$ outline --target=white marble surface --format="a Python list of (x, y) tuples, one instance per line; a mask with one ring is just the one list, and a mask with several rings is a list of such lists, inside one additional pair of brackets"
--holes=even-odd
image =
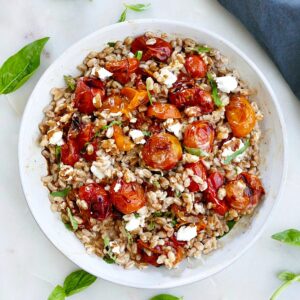
[[(0, 96), (0, 155), (1, 159), (0, 172), (0, 191), (1, 199), (0, 220), (1, 232), (0, 255), (0, 300), (35, 300), (46, 299), (54, 286), (63, 281), (64, 277), (76, 267), (48, 241), (35, 222), (28, 208), (21, 189), (18, 173), (17, 158), (17, 141), (20, 121), (25, 104), (34, 86), (45, 69), (68, 47), (79, 39), (101, 27), (116, 22), (122, 10), (122, 0), (12, 0), (8, 1), (0, 0), (0, 62), (30, 41), (45, 36), (51, 37), (43, 55), (41, 67), (27, 84), (15, 93), (5, 96)], [(280, 283), (275, 274), (285, 269), (300, 273), (300, 249), (282, 245), (270, 239), (272, 233), (291, 227), (300, 228), (299, 208), (300, 174), (299, 168), (300, 164), (299, 156), (300, 142), (299, 134), (300, 124), (300, 104), (292, 93), (275, 66), (246, 30), (214, 0), (152, 0), (152, 7), (149, 11), (138, 14), (129, 12), (127, 18), (152, 17), (180, 20), (210, 29), (232, 41), (260, 66), (271, 83), (280, 101), (288, 131), (288, 148), (289, 166), (288, 177), (283, 196), (263, 234), (256, 244), (241, 258), (233, 265), (209, 279), (187, 286), (158, 292), (168, 292), (181, 296), (186, 300), (206, 299), (213, 300), (268, 300), (271, 293)], [(159, 291), (142, 290), (120, 286), (99, 279), (94, 285), (84, 292), (71, 299), (100, 299), (145, 300)], [(281, 299), (298, 300), (300, 292), (300, 284), (296, 284), (282, 295)]]

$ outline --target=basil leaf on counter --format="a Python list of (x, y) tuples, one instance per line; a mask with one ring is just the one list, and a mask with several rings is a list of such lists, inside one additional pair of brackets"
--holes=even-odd
[(63, 197), (67, 196), (71, 189), (70, 187), (64, 189), (63, 190), (51, 192), (50, 195), (54, 197)]
[(72, 214), (70, 209), (68, 206), (67, 210), (67, 214), (69, 218), (72, 229), (75, 231), (78, 229), (78, 223)]
[(200, 156), (198, 157), (203, 157), (210, 156), (208, 155), (210, 154), (205, 151), (199, 148), (194, 148), (184, 147), (187, 152), (193, 155)]
[(278, 273), (278, 278), (282, 281), (288, 281), (294, 279), (297, 275), (297, 274), (290, 272), (286, 272), (287, 271), (283, 272), (282, 271), (279, 275)]
[(49, 295), (48, 300), (64, 300), (66, 296), (65, 292), (63, 287), (59, 285), (57, 285), (53, 290), (51, 294)]
[(296, 246), (300, 246), (300, 231), (295, 229), (289, 229), (282, 232), (277, 233), (273, 235), (272, 234), (272, 238), (278, 241), (292, 245)]
[(64, 75), (64, 79), (67, 86), (72, 92), (75, 91), (76, 86), (76, 82), (74, 78), (72, 76), (68, 75)]
[(211, 73), (207, 73), (207, 77), (212, 89), (212, 97), (216, 106), (218, 107), (222, 107), (223, 105), (223, 104), (218, 94), (217, 85)]
[(127, 8), (125, 8), (120, 17), (118, 21), (119, 22), (124, 22), (126, 20), (127, 14)]
[(140, 4), (128, 5), (130, 4), (124, 4), (125, 7), (129, 9), (137, 12), (141, 12), (148, 9), (148, 7), (149, 9), (151, 5), (150, 3), (146, 4), (142, 4), (138, 3)]
[(40, 56), (43, 49), (46, 43), (49, 39), (49, 37), (46, 37), (35, 41), (27, 45), (6, 60), (3, 64), (0, 69), (0, 94), (7, 94), (13, 92), (23, 85), (33, 74), (35, 70), (39, 67), (40, 63)]
[(96, 276), (92, 275), (87, 272), (83, 270), (78, 270), (73, 272), (69, 275), (66, 278), (63, 286), (66, 296), (70, 296), (80, 292), (87, 288), (97, 280)]
[(151, 298), (150, 300), (181, 300), (184, 298), (182, 297), (178, 297), (168, 294), (160, 294), (158, 295), (157, 295)]
[(250, 141), (251, 140), (247, 139), (243, 147), (236, 151), (232, 154), (226, 157), (225, 161), (224, 159), (224, 164), (228, 164), (233, 160), (239, 155), (245, 152), (249, 146), (250, 145)]

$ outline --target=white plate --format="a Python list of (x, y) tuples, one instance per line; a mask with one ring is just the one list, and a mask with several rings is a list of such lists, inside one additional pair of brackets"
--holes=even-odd
[[(221, 37), (209, 31), (177, 22), (160, 20), (147, 19), (120, 23), (102, 29), (81, 40), (62, 54), (47, 70), (37, 84), (27, 104), (22, 121), (19, 140), (19, 165), (21, 179), (25, 196), (34, 217), (45, 234), (59, 250), (80, 267), (97, 276), (113, 282), (129, 286), (144, 288), (168, 288), (183, 285), (203, 279), (227, 267), (249, 248), (258, 237), (272, 210), (279, 197), (280, 191), (284, 181), (286, 171), (285, 144), (285, 133), (281, 113), (275, 96), (264, 76), (257, 66), (236, 47)], [(164, 32), (172, 36), (189, 37), (218, 49), (229, 58), (230, 64), (238, 70), (242, 78), (247, 81), (250, 87), (257, 90), (256, 100), (265, 117), (261, 125), (263, 136), (261, 146), (261, 153), (262, 161), (260, 169), (267, 194), (264, 200), (250, 221), (245, 218), (225, 237), (220, 240), (221, 248), (200, 260), (187, 260), (177, 269), (171, 271), (164, 268), (155, 268), (151, 267), (142, 271), (136, 269), (124, 270), (119, 266), (106, 264), (102, 259), (87, 254), (83, 246), (73, 233), (68, 231), (60, 220), (58, 214), (51, 213), (48, 192), (41, 182), (41, 177), (47, 174), (46, 160), (41, 156), (41, 150), (37, 142), (39, 137), (38, 124), (42, 121), (44, 108), (50, 101), (50, 88), (64, 86), (63, 74), (70, 74), (77, 75), (76, 68), (91, 50), (101, 50), (108, 41), (122, 40), (128, 36), (137, 36), (147, 31)]]

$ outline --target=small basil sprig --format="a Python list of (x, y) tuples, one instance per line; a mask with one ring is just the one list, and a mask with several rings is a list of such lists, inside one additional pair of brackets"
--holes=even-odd
[(202, 53), (210, 52), (211, 50), (212, 49), (204, 46), (198, 45), (194, 48), (193, 47), (193, 51), (195, 51), (199, 53), (199, 54)]
[(232, 229), (236, 223), (236, 221), (234, 220), (229, 220), (231, 221), (227, 221), (227, 223), (226, 223), (229, 229), (228, 231), (221, 236), (217, 237), (217, 239), (219, 239), (223, 237), (229, 233)]
[(68, 75), (64, 75), (64, 79), (67, 86), (72, 92), (75, 90), (76, 86), (76, 82), (74, 78), (72, 76)]
[(139, 60), (143, 59), (142, 58), (143, 52), (139, 50), (135, 53), (135, 57)]
[(183, 298), (184, 297), (179, 297), (168, 294), (161, 294), (157, 295), (153, 297), (150, 299), (148, 300), (182, 300)]
[(132, 5), (124, 3), (125, 8), (120, 17), (118, 21), (119, 22), (124, 22), (126, 19), (127, 15), (127, 11), (128, 9), (136, 12), (141, 12), (147, 10), (151, 5), (150, 3), (146, 4), (142, 4), (140, 3)]
[(300, 274), (296, 274), (291, 272), (283, 272), (278, 275), (278, 278), (283, 281), (283, 284), (277, 289), (275, 291), (272, 295), (270, 299), (270, 300), (274, 300), (278, 298), (278, 297), (288, 286), (294, 282), (300, 282)]
[(13, 92), (22, 86), (33, 74), (40, 64), (40, 56), (43, 49), (46, 43), (49, 39), (49, 37), (46, 37), (35, 41), (27, 45), (6, 60), (3, 64), (0, 69), (0, 94), (7, 94)]
[(71, 189), (72, 188), (68, 187), (62, 190), (51, 192), (50, 195), (54, 197), (66, 197), (70, 191)]
[(57, 146), (56, 144), (55, 150), (55, 154), (56, 162), (59, 166), (60, 168), (61, 158), (61, 146)]
[(205, 151), (199, 148), (196, 148), (184, 147), (187, 152), (193, 155), (195, 155), (201, 157), (205, 157), (210, 156), (208, 155), (210, 154)]
[(111, 264), (115, 263), (116, 258), (113, 253), (110, 247), (110, 241), (108, 237), (107, 236), (103, 238), (104, 246), (104, 247), (107, 251), (106, 255), (103, 258), (103, 259), (106, 263)]
[(226, 158), (223, 163), (226, 164), (228, 164), (238, 156), (246, 151), (250, 144), (250, 140), (248, 139), (247, 139), (243, 147), (236, 151), (232, 154), (226, 157)]
[(72, 214), (70, 209), (68, 206), (67, 210), (67, 214), (69, 218), (71, 226), (71, 228), (74, 230), (72, 231), (76, 231), (78, 228), (78, 223)]
[(218, 107), (222, 107), (223, 105), (223, 104), (218, 94), (217, 85), (211, 73), (207, 73), (207, 77), (212, 89), (212, 97), (216, 106)]
[(65, 280), (63, 286), (57, 285), (52, 292), (48, 298), (48, 300), (64, 300), (66, 296), (67, 297), (73, 295), (82, 291), (88, 287), (96, 281), (98, 279), (95, 276), (90, 274), (83, 270), (77, 270), (68, 275)]
[(120, 121), (115, 120), (110, 123), (110, 124), (102, 126), (101, 129), (102, 130), (106, 130), (114, 125), (122, 125), (122, 122)]
[(289, 229), (282, 232), (277, 233), (273, 235), (272, 234), (272, 238), (278, 241), (292, 245), (296, 246), (300, 246), (300, 231), (295, 229)]
[(147, 137), (150, 137), (152, 135), (151, 131), (142, 130), (143, 135)]

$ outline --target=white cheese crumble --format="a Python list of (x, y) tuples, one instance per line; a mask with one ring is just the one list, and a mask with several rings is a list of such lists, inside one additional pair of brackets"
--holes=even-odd
[(176, 237), (178, 241), (189, 241), (196, 237), (197, 235), (197, 227), (195, 226), (181, 226), (178, 231)]
[(169, 88), (171, 88), (173, 84), (177, 81), (177, 76), (173, 73), (166, 67), (165, 67), (161, 69), (159, 74), (162, 78), (162, 83), (163, 83)]
[(133, 213), (130, 218), (125, 227), (127, 231), (132, 231), (137, 229), (140, 225), (141, 218), (140, 217), (136, 218)]
[(99, 67), (94, 67), (91, 72), (91, 75), (96, 76), (103, 81), (112, 76), (114, 74), (110, 72), (109, 71), (102, 67), (98, 68)]
[(53, 145), (57, 145), (60, 146), (64, 144), (64, 142), (62, 138), (63, 134), (63, 132), (61, 131), (55, 131), (51, 136), (49, 140), (49, 143)]
[(105, 176), (104, 172), (94, 165), (92, 165), (90, 169), (93, 174), (98, 178), (100, 179), (100, 180), (104, 178)]
[(145, 144), (146, 142), (145, 138), (144, 140), (144, 135), (142, 131), (134, 129), (133, 129), (129, 131), (129, 136), (131, 137), (135, 144)]
[[(224, 143), (222, 149), (223, 147), (223, 150), (221, 156), (225, 158), (226, 160), (226, 158), (234, 153), (244, 147), (244, 142), (243, 144), (242, 140), (236, 138), (232, 138), (232, 139)], [(236, 156), (233, 160), (235, 162), (240, 162), (243, 158), (245, 155), (246, 151), (244, 151), (244, 152)], [(233, 147), (235, 148), (232, 148)]]
[(116, 183), (116, 185), (114, 187), (114, 191), (117, 192), (121, 189), (121, 184), (120, 183)]
[(174, 133), (174, 134), (177, 138), (181, 140), (182, 138), (182, 124), (178, 122), (176, 123), (174, 123), (170, 125), (166, 128), (168, 132)]
[(238, 84), (238, 83), (235, 77), (228, 75), (226, 76), (220, 77), (216, 77), (216, 79), (215, 79), (219, 90), (223, 91), (221, 92), (229, 93), (237, 88)]
[(111, 241), (109, 244), (109, 246), (112, 252), (116, 254), (120, 254), (121, 253), (120, 248), (120, 247), (116, 241)]

